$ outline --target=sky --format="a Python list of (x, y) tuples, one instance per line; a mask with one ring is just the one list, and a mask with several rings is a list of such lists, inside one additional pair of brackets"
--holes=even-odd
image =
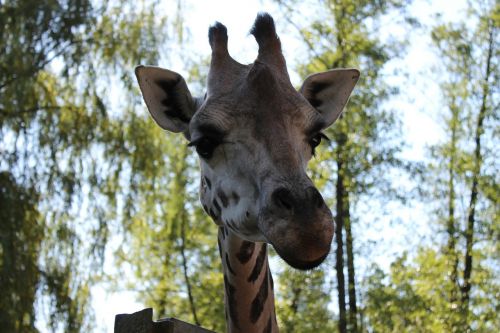
[[(410, 159), (419, 160), (424, 159), (426, 146), (438, 142), (443, 136), (437, 112), (441, 106), (438, 83), (431, 74), (438, 63), (430, 48), (430, 40), (427, 32), (415, 32), (410, 35), (411, 45), (407, 55), (399, 62), (388, 66), (387, 75), (389, 82), (400, 86), (401, 95), (391, 100), (389, 107), (402, 111), (403, 132), (410, 147), (404, 151), (404, 156)], [(283, 15), (274, 3), (267, 1), (234, 1), (224, 0), (192, 1), (183, 7), (185, 24), (189, 31), (189, 49), (208, 57), (210, 53), (207, 37), (208, 27), (216, 21), (220, 21), (228, 28), (229, 40), (229, 51), (235, 59), (242, 63), (252, 63), (257, 54), (257, 44), (248, 32), (258, 12), (267, 11), (275, 18), (278, 32), (282, 41), (283, 51), (288, 63), (292, 81), (296, 85), (300, 85), (300, 78), (293, 70), (301, 48), (296, 32), (278, 19)], [(92, 289), (93, 304), (98, 330), (104, 332), (113, 332), (114, 316), (120, 313), (132, 313), (143, 309), (143, 305), (135, 301), (136, 294), (132, 291), (107, 292), (105, 285), (98, 285)], [(428, 1), (416, 0), (411, 8), (411, 13), (425, 24), (431, 24), (433, 20), (433, 13), (441, 12), (444, 20), (454, 20), (462, 15), (465, 4), (464, 0), (450, 2), (445, 0)], [(401, 226), (397, 228), (384, 228), (385, 241), (389, 243), (391, 254), (383, 253), (370, 259), (375, 261), (384, 268), (389, 264), (388, 258), (400, 252), (406, 246), (419, 237), (408, 238), (408, 232)], [(426, 221), (420, 207), (397, 207), (394, 212), (394, 216), (408, 221)], [(165, 67), (185, 74), (181, 52), (173, 52), (158, 64), (151, 64)], [(401, 66), (408, 71), (408, 77), (400, 77), (391, 73), (391, 66)], [(364, 236), (376, 240), (381, 240), (380, 228), (371, 233), (368, 230)], [(388, 35), (401, 33), (395, 27), (388, 23), (383, 32)], [(165, 1), (165, 10), (174, 12), (176, 7), (175, 1)], [(113, 263), (110, 253), (107, 254), (105, 270), (112, 271)], [(308, 11), (305, 7), (303, 19), (307, 23)], [(358, 257), (361, 264), (369, 264)]]

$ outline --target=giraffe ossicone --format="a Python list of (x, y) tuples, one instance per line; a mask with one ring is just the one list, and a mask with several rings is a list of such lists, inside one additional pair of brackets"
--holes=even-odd
[(209, 28), (209, 42), (212, 54), (205, 97), (193, 97), (181, 75), (168, 70), (150, 66), (137, 66), (136, 74), (144, 99), (152, 117), (163, 129), (177, 133), (183, 133), (200, 157), (201, 178), (200, 187), (200, 200), (205, 210), (219, 227), (219, 245), (224, 272), (226, 311), (229, 332), (274, 332), (278, 331), (274, 310), (274, 300), (272, 280), (267, 261), (267, 243), (272, 245), (280, 257), (293, 267), (300, 269), (310, 269), (319, 265), (329, 253), (334, 231), (332, 214), (306, 172), (307, 164), (314, 154), (314, 150), (324, 137), (322, 131), (334, 123), (341, 113), (359, 77), (359, 71), (355, 69), (335, 69), (308, 76), (299, 91), (292, 87), (272, 16), (265, 14), (259, 14), (251, 30), (259, 46), (258, 56), (254, 63), (247, 65), (240, 64), (229, 55), (227, 28), (219, 22)]

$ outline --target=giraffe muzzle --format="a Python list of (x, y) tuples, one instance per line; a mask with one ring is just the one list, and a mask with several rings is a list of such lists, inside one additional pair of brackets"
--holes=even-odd
[(301, 191), (292, 191), (284, 187), (279, 187), (272, 192), (268, 206), (263, 209), (259, 217), (259, 228), (267, 239), (274, 247), (278, 254), (292, 267), (304, 270), (311, 269), (321, 264), (329, 254), (334, 232), (334, 225), (332, 215), (318, 190), (312, 185)]

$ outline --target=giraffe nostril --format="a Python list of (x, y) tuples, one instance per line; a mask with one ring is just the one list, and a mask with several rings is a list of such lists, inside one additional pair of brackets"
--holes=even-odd
[(306, 192), (308, 195), (308, 197), (314, 205), (318, 208), (322, 208), (325, 203), (323, 198), (319, 192), (315, 187), (309, 187)]
[(279, 207), (290, 211), (293, 210), (293, 198), (291, 193), (288, 189), (284, 188), (278, 188), (273, 192), (272, 197), (273, 202)]

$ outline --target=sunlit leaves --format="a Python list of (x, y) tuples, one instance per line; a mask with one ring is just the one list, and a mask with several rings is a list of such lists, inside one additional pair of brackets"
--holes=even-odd
[[(365, 311), (369, 319), (369, 323), (375, 332), (419, 332), (423, 331), (436, 332), (462, 332), (462, 328), (456, 328), (460, 320), (457, 311), (459, 307), (458, 299), (450, 302), (449, 295), (454, 286), (449, 279), (450, 272), (446, 256), (434, 250), (419, 248), (413, 258), (405, 254), (392, 263), (389, 274), (384, 273), (381, 269), (374, 267), (367, 281), (369, 288), (367, 294), (367, 301)], [(497, 310), (491, 306), (499, 292), (499, 285), (492, 279), (492, 271), (485, 267), (477, 266), (478, 272), (474, 279), (478, 286), (477, 296), (474, 300), (474, 313), (471, 319), (472, 325), (477, 332), (494, 332), (497, 324), (494, 317)]]
[[(411, 332), (416, 328), (434, 332), (462, 332), (466, 331), (493, 332), (498, 330), (499, 324), (494, 314), (498, 311), (495, 300), (498, 296), (498, 268), (494, 262), (498, 259), (498, 200), (491, 191), (498, 191), (498, 163), (491, 145), (498, 145), (493, 128), (498, 127), (498, 119), (492, 117), (491, 108), (498, 103), (498, 78), (493, 74), (498, 67), (497, 43), (492, 42), (498, 35), (498, 26), (493, 25), (492, 14), (498, 5), (491, 1), (470, 3), (468, 20), (461, 23), (442, 23), (433, 28), (432, 36), (440, 61), (440, 67), (437, 72), (445, 105), (440, 115), (446, 137), (442, 142), (431, 147), (429, 163), (425, 172), (426, 177), (420, 186), (425, 194), (430, 214), (431, 228), (436, 231), (431, 246), (420, 248), (416, 255), (401, 258), (393, 263), (390, 274), (379, 276), (380, 272), (375, 272), (370, 283), (367, 313), (374, 328), (381, 332), (392, 331)], [(417, 305), (409, 310), (402, 307), (411, 303)], [(415, 302), (415, 296), (424, 302)], [(374, 279), (384, 279), (382, 284)], [(471, 289), (466, 288), (469, 281)], [(396, 303), (402, 306), (390, 306)]]
[(331, 332), (335, 330), (336, 323), (333, 315), (328, 306), (329, 296), (329, 286), (325, 285), (325, 273), (321, 270), (316, 270), (305, 272), (295, 270), (287, 266), (279, 276), (280, 280), (279, 289), (277, 289), (279, 318), (280, 329), (286, 332)]
[[(118, 95), (109, 89), (114, 79), (122, 79), (119, 89), (132, 90), (132, 68), (144, 60), (155, 63), (158, 40), (164, 41), (165, 16), (157, 14), (155, 3), (135, 3), (124, 1), (100, 4), (83, 1), (60, 0), (47, 2), (27, 1), (4, 1), (0, 7), (1, 72), (0, 83), (0, 168), (9, 171), (22, 187), (33, 188), (42, 193), (33, 204), (41, 213), (40, 223), (46, 232), (32, 239), (33, 244), (40, 247), (37, 269), (43, 274), (26, 286), (26, 290), (38, 287), (39, 305), (38, 314), (53, 313), (45, 321), (52, 329), (70, 332), (88, 331), (92, 325), (89, 315), (90, 286), (101, 270), (105, 246), (108, 241), (112, 224), (119, 221), (117, 210), (124, 202), (120, 195), (125, 173), (130, 169), (129, 157), (144, 146), (149, 147), (147, 140), (136, 139), (133, 131), (127, 136), (123, 125), (136, 110), (132, 105), (133, 98), (124, 99), (121, 110), (113, 109), (113, 100)], [(132, 165), (137, 169), (148, 168), (143, 159), (136, 158)], [(34, 323), (34, 316), (28, 322)]]

